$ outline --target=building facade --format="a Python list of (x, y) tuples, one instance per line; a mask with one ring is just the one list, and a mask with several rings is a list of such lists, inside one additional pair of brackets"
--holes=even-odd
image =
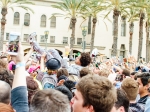
[[(71, 31), (70, 20), (71, 19), (66, 19), (63, 17), (51, 17), (53, 13), (64, 13), (57, 9), (52, 8), (51, 5), (57, 3), (55, 2), (60, 2), (60, 0), (42, 0), (44, 1), (38, 0), (31, 0), (36, 4), (34, 5), (29, 5), (29, 6), (34, 12), (34, 13), (24, 10), (20, 8), (14, 8), (13, 12), (10, 8), (6, 17), (7, 21), (5, 29), (5, 33), (4, 44), (9, 40), (9, 33), (12, 32), (20, 32), (21, 34), (22, 42), (24, 50), (27, 51), (30, 47), (29, 43), (26, 41), (29, 34), (33, 32), (37, 32), (37, 41), (40, 45), (40, 46), (44, 48), (47, 47), (47, 49), (55, 48), (56, 49), (60, 52), (64, 53), (65, 49), (64, 48), (70, 44)], [(98, 21), (96, 25), (96, 31), (95, 35), (94, 48), (98, 49), (100, 54), (104, 54), (108, 57), (111, 57), (111, 52), (113, 40), (113, 22), (107, 21), (109, 20), (103, 20), (103, 18), (98, 18)], [(82, 18), (77, 18), (75, 37), (74, 52), (82, 52), (82, 42), (83, 38), (82, 33), (82, 26), (86, 26), (88, 27), (87, 34), (85, 38), (86, 42), (86, 47), (85, 51), (88, 52), (90, 51), (90, 45), (92, 30), (92, 18), (87, 18), (87, 19), (84, 23)], [(118, 45), (118, 52), (117, 50), (118, 54), (121, 58), (128, 56), (129, 52), (129, 24), (125, 18), (119, 18), (119, 22)], [(139, 22), (135, 22), (134, 28), (133, 41), (133, 46), (132, 53), (136, 58), (137, 56), (138, 47), (139, 31)], [(146, 53), (146, 37), (145, 28), (144, 30), (142, 56), (143, 57), (145, 57)], [(45, 30), (49, 32), (47, 41), (47, 45), (46, 43), (45, 34), (44, 35)], [(109, 15), (109, 18), (113, 21), (113, 15)]]

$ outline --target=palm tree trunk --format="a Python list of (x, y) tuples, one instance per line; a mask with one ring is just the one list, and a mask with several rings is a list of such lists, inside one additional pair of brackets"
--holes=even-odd
[(0, 43), (0, 51), (3, 51), (3, 44), (4, 36), (5, 28), (6, 20), (7, 8), (3, 7), (1, 11), (2, 16), (1, 23), (1, 30)]
[(114, 35), (113, 40), (112, 52), (112, 56), (117, 56), (117, 47), (118, 33), (118, 19), (120, 12), (121, 11), (119, 11), (115, 9), (114, 8), (113, 16), (114, 20), (113, 23), (114, 21), (113, 26), (114, 24), (113, 31), (113, 37)]
[(139, 30), (139, 39), (138, 52), (138, 59), (136, 60), (139, 60), (142, 55), (142, 51), (143, 39), (143, 21), (145, 17), (145, 14), (142, 12), (140, 16)]
[(149, 24), (147, 20), (146, 25), (146, 62), (149, 62), (150, 54), (149, 56), (150, 52), (149, 54), (150, 51), (149, 46)]
[(131, 55), (132, 53), (132, 39), (133, 35), (134, 23), (132, 21), (129, 26), (130, 32), (129, 30), (130, 35), (129, 42), (129, 51)]
[[(70, 49), (72, 49), (75, 41), (75, 25), (77, 20), (75, 20), (77, 19), (73, 17), (72, 19), (71, 17), (72, 27), (72, 32), (70, 42)], [(70, 51), (70, 56), (68, 57), (72, 58), (73, 52), (73, 50)]]
[(91, 54), (94, 46), (95, 31), (97, 20), (97, 18), (93, 18), (92, 22), (93, 22), (92, 34), (91, 41), (91, 45), (90, 52)]

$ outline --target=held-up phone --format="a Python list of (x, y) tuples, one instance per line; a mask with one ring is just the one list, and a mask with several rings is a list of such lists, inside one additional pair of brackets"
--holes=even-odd
[(19, 43), (21, 39), (20, 40), (20, 35), (22, 35), (18, 32), (12, 32), (9, 34), (9, 38), (8, 49), (8, 54), (13, 55), (17, 55), (18, 50), (19, 46)]

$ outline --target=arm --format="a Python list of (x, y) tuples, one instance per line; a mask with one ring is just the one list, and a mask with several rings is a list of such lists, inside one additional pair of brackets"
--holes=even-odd
[[(16, 67), (18, 68), (16, 68), (13, 82), (11, 94), (11, 104), (16, 111), (17, 112), (28, 112), (29, 110), (28, 104), (27, 89), (26, 81), (25, 70), (25, 66), (24, 55), (23, 50), (21, 46), (22, 45), (19, 45), (19, 49), (18, 54), (15, 60), (16, 62)], [(20, 63), (20, 66), (17, 67), (17, 65), (19, 65)]]
[(32, 46), (28, 53), (25, 55), (24, 60), (26, 62), (27, 62), (33, 51), (33, 46)]

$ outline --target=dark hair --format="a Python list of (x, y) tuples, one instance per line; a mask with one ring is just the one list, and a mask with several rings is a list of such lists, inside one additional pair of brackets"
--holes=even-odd
[(0, 56), (0, 59), (7, 58), (6, 56)]
[(66, 95), (62, 94), (60, 91), (53, 89), (48, 89), (44, 90), (41, 90), (36, 93), (33, 97), (33, 98), (31, 102), (30, 108), (30, 112), (69, 112), (71, 110), (70, 107), (69, 101)]
[(125, 110), (125, 112), (128, 112), (129, 106), (129, 100), (126, 94), (123, 90), (119, 89), (117, 89), (117, 102), (116, 100), (115, 105), (116, 109), (121, 108), (119, 107), (123, 106)]
[(135, 71), (130, 73), (132, 74), (130, 75), (136, 75), (134, 74), (139, 73)]
[(81, 57), (80, 60), (81, 66), (85, 67), (91, 63), (91, 58), (89, 53), (81, 53)]
[(78, 83), (77, 82), (76, 88), (80, 93), (81, 91), (81, 94), (83, 98), (83, 107), (92, 105), (94, 110), (94, 112), (110, 112), (110, 111), (112, 108), (114, 104), (117, 99), (116, 90), (114, 86), (112, 84), (107, 78), (103, 76), (93, 75), (89, 75), (82, 77)]
[(82, 68), (80, 72), (80, 78), (82, 78), (84, 76), (88, 75), (90, 71), (89, 70), (88, 68)]
[(150, 77), (150, 73), (149, 72), (145, 72), (143, 73), (142, 73), (138, 75), (137, 74), (137, 78), (140, 78), (143, 85), (144, 86), (148, 84), (149, 82)]
[(130, 76), (130, 71), (126, 69), (123, 69), (122, 74), (124, 74), (126, 76)]
[(30, 104), (32, 97), (39, 89), (38, 83), (32, 78), (34, 77), (28, 76), (26, 78), (28, 93), (28, 100), (29, 104)]
[(67, 70), (68, 69), (63, 68), (61, 69), (59, 69), (57, 73), (57, 78), (58, 78), (62, 75), (64, 75), (68, 77), (69, 75), (69, 74)]
[(9, 71), (3, 68), (1, 68), (0, 73), (0, 80), (7, 82), (12, 88), (13, 79), (15, 77), (13, 75), (9, 73)]
[(70, 102), (73, 96), (70, 90), (64, 85), (61, 86), (57, 86), (55, 89), (61, 92), (65, 95), (67, 95), (67, 96)]
[(71, 88), (74, 88), (75, 87), (75, 83), (74, 82), (70, 80), (66, 80), (64, 83), (64, 84), (71, 92)]

